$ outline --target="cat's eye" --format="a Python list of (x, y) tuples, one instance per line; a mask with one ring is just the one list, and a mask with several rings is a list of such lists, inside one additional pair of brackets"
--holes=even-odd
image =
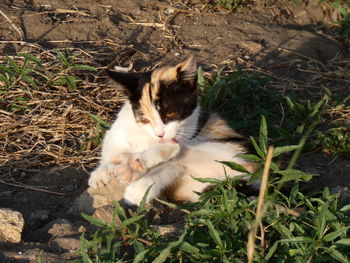
[(146, 124), (150, 123), (150, 120), (144, 117), (139, 117), (137, 120), (137, 122), (141, 122), (142, 124)]
[(171, 113), (167, 113), (166, 116), (168, 119), (173, 119), (177, 117), (177, 113), (175, 112), (169, 112)]

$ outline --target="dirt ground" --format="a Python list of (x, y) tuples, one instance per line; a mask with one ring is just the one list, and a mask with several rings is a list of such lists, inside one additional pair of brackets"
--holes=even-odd
[[(268, 7), (255, 3), (252, 7), (232, 12), (218, 8), (211, 8), (205, 1), (193, 0), (176, 1), (98, 0), (1, 0), (0, 10), (12, 21), (13, 25), (0, 15), (0, 62), (4, 61), (6, 55), (13, 56), (18, 52), (40, 52), (57, 48), (67, 48), (81, 50), (91, 57), (95, 65), (106, 66), (117, 58), (121, 66), (133, 65), (133, 70), (144, 70), (160, 63), (166, 63), (178, 60), (194, 54), (205, 72), (212, 72), (224, 66), (233, 70), (238, 66), (275, 76), (272, 84), (284, 89), (295, 89), (302, 97), (311, 97), (320, 89), (321, 85), (329, 87), (333, 92), (343, 91), (349, 88), (350, 75), (340, 78), (336, 76), (342, 63), (349, 63), (349, 46), (337, 39), (330, 21), (337, 14), (328, 11), (318, 5), (318, 0), (312, 0), (296, 6), (288, 1), (279, 1)], [(11, 162), (0, 163), (1, 171), (11, 171), (0, 176), (0, 207), (12, 208), (24, 214), (26, 226), (23, 236), (23, 242), (18, 245), (0, 244), (0, 262), (35, 262), (39, 253), (42, 257), (40, 262), (58, 262), (75, 256), (72, 251), (52, 245), (53, 236), (40, 236), (40, 230), (48, 223), (58, 219), (68, 219), (73, 225), (81, 220), (65, 213), (73, 203), (74, 199), (87, 188), (88, 171), (97, 163), (95, 158), (90, 162), (78, 163), (73, 166), (68, 160), (61, 162), (59, 166), (52, 162), (50, 167), (35, 167), (24, 171)], [(343, 191), (350, 183), (350, 161), (339, 158), (334, 159), (322, 153), (305, 156), (300, 163), (300, 168), (322, 175), (313, 184), (321, 187), (327, 186)], [(90, 155), (98, 156), (98, 149)], [(0, 154), (5, 157), (7, 153), (0, 150)]]

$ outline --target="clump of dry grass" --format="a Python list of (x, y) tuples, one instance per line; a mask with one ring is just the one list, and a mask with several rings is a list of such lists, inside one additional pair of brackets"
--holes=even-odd
[[(8, 89), (1, 89), (0, 98), (0, 137), (0, 174), (4, 177), (14, 174), (14, 171), (26, 172), (37, 168), (55, 165), (93, 165), (96, 161), (98, 154), (98, 137), (100, 137), (99, 129), (95, 121), (89, 117), (89, 113), (99, 116), (106, 122), (111, 122), (123, 98), (122, 94), (102, 76), (95, 81), (96, 72), (77, 70), (68, 73), (78, 76), (81, 80), (75, 89), (68, 85), (47, 85), (41, 76), (42, 72), (37, 69), (30, 73), (38, 84), (36, 88), (18, 77), (14, 85)], [(59, 69), (62, 65), (54, 51), (45, 51), (34, 56), (41, 61), (46, 72), (50, 72), (54, 74), (59, 74)], [(94, 58), (96, 54), (91, 53), (78, 49), (71, 49), (70, 52), (76, 64), (83, 64), (99, 67)], [(23, 66), (23, 57), (11, 57), (19, 66)], [(0, 61), (2, 65), (6, 65), (6, 59)]]

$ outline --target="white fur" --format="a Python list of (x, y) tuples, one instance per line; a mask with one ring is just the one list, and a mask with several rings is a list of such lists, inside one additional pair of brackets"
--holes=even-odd
[[(107, 183), (111, 176), (117, 176), (116, 171), (120, 165), (126, 165), (122, 155), (128, 154), (141, 160), (143, 164), (149, 171), (139, 179), (129, 184), (125, 190), (124, 199), (130, 204), (138, 205), (148, 188), (151, 187), (150, 191), (147, 197), (147, 201), (150, 201), (159, 195), (162, 190), (176, 182), (177, 186), (176, 192), (179, 196), (183, 196), (189, 201), (196, 201), (198, 198), (194, 191), (202, 192), (207, 186), (207, 184), (196, 181), (191, 177), (210, 178), (216, 178), (221, 180), (225, 180), (224, 166), (215, 160), (226, 161), (231, 161), (236, 159), (233, 157), (241, 152), (232, 152), (232, 146), (225, 144), (205, 141), (206, 138), (201, 138), (195, 142), (190, 139), (194, 134), (200, 111), (199, 105), (190, 116), (181, 122), (177, 121), (171, 122), (165, 125), (161, 122), (160, 116), (153, 128), (149, 125), (142, 126), (135, 121), (130, 103), (126, 102), (118, 115), (117, 119), (106, 134), (102, 148), (102, 159), (99, 167), (92, 172), (89, 182), (90, 187), (97, 187)], [(166, 142), (174, 138), (180, 142), (180, 144), (168, 143)], [(240, 173), (230, 171), (229, 176), (234, 176)], [(114, 164), (116, 159), (121, 161), (121, 164)], [(163, 139), (159, 139), (160, 133), (163, 133)], [(164, 156), (164, 150), (168, 150), (168, 154)], [(245, 161), (238, 159), (241, 163)]]
[[(97, 188), (107, 183), (112, 176), (117, 176), (117, 171), (120, 165), (126, 165), (127, 159), (126, 155), (131, 155), (136, 159), (140, 159), (147, 169), (155, 166), (162, 162), (172, 158), (180, 151), (178, 144), (160, 143), (165, 138), (173, 139), (172, 133), (175, 137), (176, 132), (171, 131), (174, 124), (166, 125), (162, 124), (165, 133), (164, 138), (160, 139), (156, 134), (153, 128), (149, 124), (142, 126), (135, 121), (134, 116), (130, 102), (127, 101), (122, 108), (119, 113), (116, 120), (107, 132), (103, 141), (100, 165), (92, 172), (88, 184), (93, 188)], [(166, 158), (162, 157), (161, 151), (167, 148), (172, 148)], [(120, 164), (116, 164), (116, 160), (120, 161)]]

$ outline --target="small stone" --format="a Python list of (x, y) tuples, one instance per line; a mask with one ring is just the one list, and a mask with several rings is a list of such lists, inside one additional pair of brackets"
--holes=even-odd
[[(96, 209), (93, 215), (93, 217), (94, 217), (110, 224), (111, 224), (113, 219), (114, 207), (110, 205), (107, 205)], [(117, 216), (115, 219), (117, 221), (114, 223), (119, 224), (120, 222), (120, 221)]]
[(183, 228), (184, 228), (183, 224), (171, 224), (167, 225), (154, 225), (150, 226), (155, 230), (158, 231), (160, 235), (165, 236), (176, 236), (183, 232)]
[(51, 222), (51, 226), (49, 228), (47, 232), (52, 236), (54, 237), (59, 236), (63, 236), (76, 234), (76, 232), (73, 225), (69, 220), (63, 219), (56, 219), (55, 221)]
[(241, 41), (239, 42), (238, 43), (238, 47), (239, 45), (242, 49), (243, 48), (252, 54), (256, 54), (260, 52), (262, 49), (262, 45), (258, 43), (251, 41)]
[(0, 208), (0, 243), (2, 242), (19, 243), (21, 242), (21, 235), (23, 230), (24, 224), (24, 220), (22, 214), (16, 211), (10, 209)]
[(55, 251), (59, 253), (61, 253), (64, 251), (74, 251), (80, 248), (80, 241), (78, 238), (66, 237), (56, 237), (49, 242), (50, 247)]
[(78, 232), (81, 233), (82, 233), (86, 232), (86, 228), (84, 226), (80, 226), (78, 229)]
[(168, 8), (164, 10), (164, 13), (169, 14), (167, 15), (172, 14), (176, 11), (175, 10), (171, 8)]

